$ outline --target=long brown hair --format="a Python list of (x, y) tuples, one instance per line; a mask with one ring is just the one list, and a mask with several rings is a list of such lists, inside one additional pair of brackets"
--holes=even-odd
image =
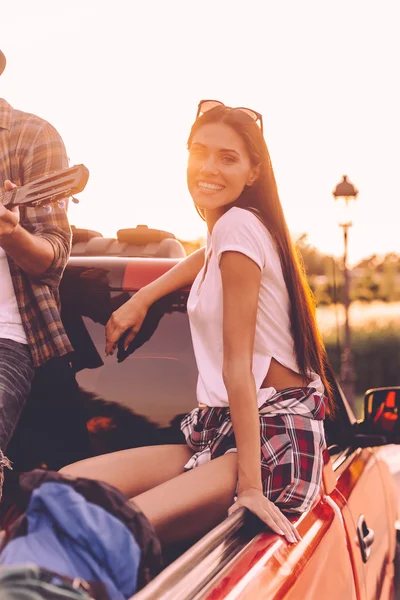
[[(301, 375), (307, 379), (312, 370), (320, 375), (329, 401), (329, 413), (334, 414), (334, 407), (331, 388), (326, 376), (327, 354), (315, 319), (315, 299), (307, 281), (303, 262), (297, 247), (293, 244), (283, 212), (267, 145), (259, 126), (246, 114), (238, 109), (231, 109), (222, 105), (214, 108), (201, 115), (193, 124), (188, 141), (189, 150), (194, 135), (201, 126), (210, 123), (224, 123), (232, 128), (244, 141), (253, 166), (260, 165), (260, 173), (256, 182), (250, 187), (246, 186), (239, 197), (231, 206), (256, 210), (274, 240), (280, 259), (282, 270), (290, 301), (290, 319), (297, 363)], [(196, 207), (197, 212), (204, 219), (202, 212)]]

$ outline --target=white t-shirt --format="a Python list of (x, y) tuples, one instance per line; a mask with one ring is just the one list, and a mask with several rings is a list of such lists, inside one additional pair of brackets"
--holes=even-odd
[[(228, 405), (228, 398), (222, 375), (223, 361), (223, 292), (219, 262), (223, 251), (237, 251), (247, 256), (255, 262), (261, 270), (261, 279), (255, 336), (252, 371), (255, 379), (259, 407), (277, 391), (273, 388), (260, 388), (268, 371), (272, 357), (282, 364), (295, 372), (299, 372), (296, 359), (289, 315), (290, 302), (281, 267), (280, 260), (271, 235), (259, 219), (252, 212), (234, 206), (220, 217), (207, 241), (205, 265), (196, 278), (191, 289), (187, 307), (190, 323), (195, 356), (199, 373), (197, 388), (197, 401), (210, 406), (223, 407)], [(311, 386), (323, 393), (324, 388), (318, 375), (311, 373)]]
[(10, 339), (20, 343), (27, 344), (27, 339), (23, 327), (20, 314), (17, 303), (6, 254), (2, 248), (0, 248), (0, 338)]

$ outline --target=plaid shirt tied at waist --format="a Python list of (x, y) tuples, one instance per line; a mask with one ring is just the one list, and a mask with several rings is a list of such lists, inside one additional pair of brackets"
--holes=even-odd
[[(323, 462), (322, 452), (326, 447), (323, 423), (325, 415), (327, 399), (323, 394), (310, 387), (290, 388), (277, 392), (260, 407), (261, 465), (264, 495), (286, 512), (301, 512), (308, 509), (320, 492)], [(181, 429), (189, 446), (195, 453), (185, 466), (185, 470), (190, 470), (224, 454), (237, 451), (229, 408), (210, 407), (208, 408), (196, 408), (182, 419)]]
[[(34, 367), (42, 365), (52, 357), (65, 355), (73, 350), (63, 327), (59, 311), (59, 297), (58, 286), (69, 257), (71, 241), (71, 232), (65, 209), (55, 204), (52, 208), (52, 212), (48, 214), (41, 208), (28, 208), (20, 210), (20, 224), (32, 234), (47, 239), (54, 249), (54, 260), (48, 270), (39, 277), (35, 278), (25, 273), (11, 257), (7, 257), (16, 297), (24, 329), (31, 352)], [(63, 141), (52, 125), (37, 116), (13, 109), (6, 101), (0, 98), (0, 186), (7, 178), (18, 186), (29, 183), (48, 173), (68, 167), (68, 161)]]

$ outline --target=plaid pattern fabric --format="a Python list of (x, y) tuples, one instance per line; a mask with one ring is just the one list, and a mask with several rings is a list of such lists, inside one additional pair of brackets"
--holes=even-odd
[[(49, 215), (39, 208), (20, 209), (21, 225), (29, 232), (47, 239), (54, 248), (54, 261), (47, 271), (38, 278), (34, 278), (26, 274), (11, 257), (7, 256), (18, 306), (21, 314), (22, 322), (31, 352), (34, 366), (40, 366), (52, 357), (66, 354), (72, 351), (72, 347), (64, 330), (59, 313), (59, 299), (58, 286), (69, 256), (71, 241), (71, 232), (65, 209), (60, 209), (56, 203)], [(50, 172), (68, 167), (68, 160), (63, 142), (56, 130), (47, 122), (34, 115), (13, 109), (5, 100), (0, 99), (0, 186), (7, 178), (20, 187)]]
[[(278, 392), (260, 408), (261, 466), (264, 495), (284, 511), (297, 513), (307, 510), (320, 491), (323, 465), (323, 451), (326, 447), (323, 424), (327, 398), (310, 386), (301, 388), (290, 388)], [(185, 466), (185, 470), (189, 470), (227, 453), (236, 451), (235, 438), (229, 408), (197, 408), (184, 417), (180, 426), (188, 444), (195, 453)]]

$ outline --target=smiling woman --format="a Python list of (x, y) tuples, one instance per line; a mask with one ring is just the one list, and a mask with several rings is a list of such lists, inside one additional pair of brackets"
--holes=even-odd
[(223, 208), (232, 203), (232, 198), (238, 198), (245, 187), (253, 184), (259, 173), (259, 166), (252, 165), (243, 140), (227, 125), (223, 123), (206, 125), (197, 131), (190, 143), (188, 167), (187, 171), (188, 187), (193, 200), (197, 208), (201, 210)]
[(301, 513), (309, 507), (320, 491), (325, 442), (323, 421), (330, 391), (325, 374), (325, 352), (316, 328), (310, 292), (292, 244), (281, 206), (267, 147), (254, 110), (227, 107), (218, 101), (210, 110), (201, 113), (201, 103), (188, 140), (187, 184), (195, 206), (208, 228), (207, 248), (192, 254), (158, 279), (144, 287), (113, 314), (106, 327), (106, 353), (112, 353), (120, 337), (126, 333), (125, 344), (129, 346), (140, 330), (150, 306), (158, 299), (184, 286), (192, 285), (187, 307), (198, 371), (197, 396), (198, 406), (184, 418), (181, 425), (187, 444), (181, 446), (149, 447), (85, 461), (64, 469), (68, 474), (105, 479), (134, 498), (151, 522), (163, 542), (179, 541), (201, 535), (225, 516), (243, 506), (248, 508), (275, 531), (292, 543), (300, 540), (297, 531), (284, 512)]
[[(238, 136), (232, 128), (222, 122), (207, 124), (190, 137), (188, 142), (189, 156), (187, 172), (188, 187), (198, 213), (205, 219), (204, 210), (222, 208), (232, 203), (232, 198), (237, 199), (242, 194), (243, 190), (253, 185), (260, 173), (260, 165), (252, 163), (243, 137)], [(197, 118), (211, 110), (213, 112), (227, 109), (220, 101), (203, 100), (199, 104)], [(262, 118), (260, 114), (249, 109), (240, 108), (235, 109), (236, 117), (248, 124), (249, 120), (256, 122), (259, 118), (262, 132)]]

